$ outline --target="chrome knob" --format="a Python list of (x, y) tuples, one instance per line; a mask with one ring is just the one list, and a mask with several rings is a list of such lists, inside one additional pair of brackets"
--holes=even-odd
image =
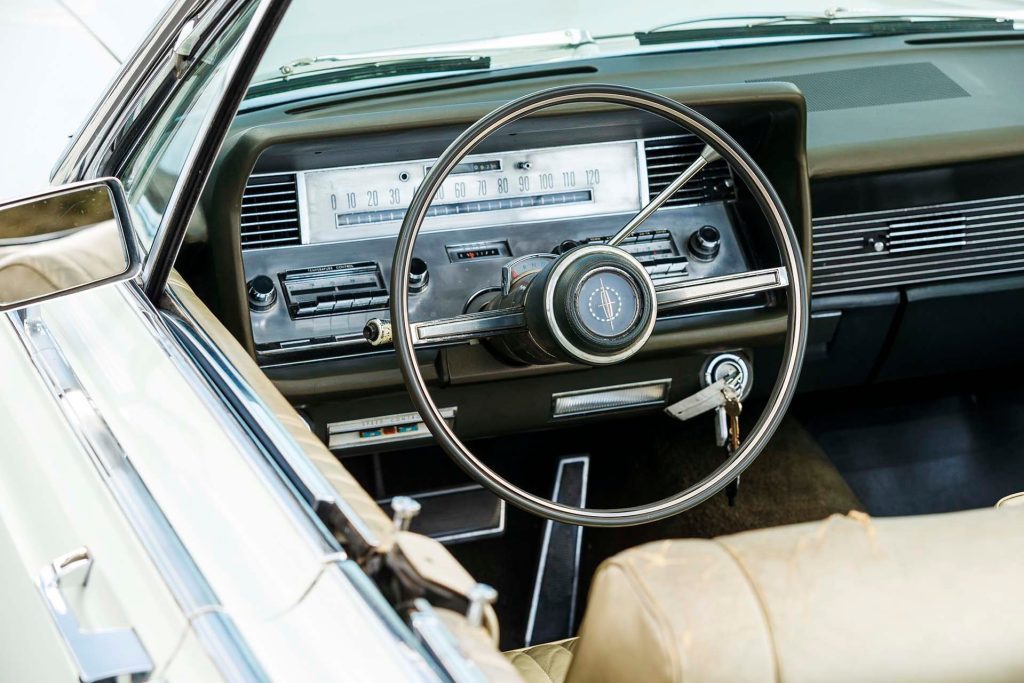
[(429, 281), (429, 274), (426, 262), (419, 258), (415, 257), (411, 259), (409, 273), (409, 291), (415, 293), (423, 290), (427, 285)]
[(498, 596), (497, 590), (488, 584), (482, 583), (476, 583), (468, 594), (469, 606), (466, 616), (467, 620), (472, 627), (482, 627), (485, 607), (494, 604)]
[(386, 319), (374, 318), (368, 320), (363, 330), (363, 336), (371, 346), (376, 347), (391, 343), (392, 339), (392, 326), (390, 321)]
[(259, 311), (266, 310), (273, 306), (277, 299), (277, 293), (273, 281), (269, 276), (263, 275), (259, 275), (251, 279), (247, 284), (247, 294), (249, 306), (252, 310)]
[(413, 519), (421, 512), (421, 504), (413, 498), (408, 496), (394, 496), (391, 501), (391, 506), (393, 513), (393, 522), (396, 529), (400, 531), (405, 531), (409, 529)]
[(706, 224), (691, 234), (688, 243), (688, 248), (693, 257), (701, 261), (711, 261), (718, 255), (721, 244), (721, 236), (719, 231), (716, 227)]

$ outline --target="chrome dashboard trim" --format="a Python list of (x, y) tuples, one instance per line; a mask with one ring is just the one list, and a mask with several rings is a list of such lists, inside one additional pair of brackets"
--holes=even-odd
[[(589, 201), (576, 204), (551, 204), (539, 207), (512, 207), (495, 210), (492, 221), (486, 221), (487, 211), (453, 215), (432, 216), (427, 220), (436, 224), (423, 226), (426, 233), (591, 217), (597, 215), (632, 214), (642, 206), (646, 198), (644, 139), (630, 138), (601, 142), (551, 146), (471, 155), (462, 161), (507, 161), (511, 156), (519, 159), (544, 155), (580, 155), (587, 153), (601, 158), (613, 155), (623, 156), (628, 145), (633, 168), (622, 171), (627, 176), (635, 175), (635, 187), (614, 188), (616, 192), (602, 209), (600, 199), (592, 194)], [(307, 183), (314, 175), (336, 173), (381, 173), (385, 170), (406, 168), (421, 175), (437, 161), (432, 158), (417, 159), (317, 168), (295, 171), (298, 184), (303, 186), (306, 203), (300, 210), (300, 229), (303, 239), (302, 246), (392, 237), (397, 233), (402, 217), (346, 227), (344, 234), (333, 235), (327, 239), (317, 239), (316, 235), (324, 229), (312, 227), (308, 199), (312, 193)], [(512, 200), (525, 196), (559, 194), (562, 190), (593, 191), (600, 185), (582, 185), (527, 189), (507, 196)], [(379, 210), (404, 214), (408, 206), (408, 201), (392, 206), (354, 208), (343, 215)], [(416, 186), (416, 174), (408, 180), (410, 195)], [(479, 201), (482, 197), (466, 195), (465, 201)], [(353, 194), (361, 193), (371, 186), (363, 184)], [(572, 210), (583, 205), (590, 206), (590, 211)], [(431, 206), (447, 206), (450, 202), (442, 201)], [(275, 173), (261, 173), (250, 176), (279, 175)], [(501, 199), (498, 195), (482, 195), (494, 199)], [(485, 174), (497, 172), (488, 170), (477, 174)], [(530, 174), (530, 168), (521, 172)]]
[(94, 404), (38, 313), (37, 306), (7, 314), (30, 359), (50, 389), (59, 408), (84, 448), (180, 607), (202, 647), (225, 679), (232, 681), (270, 681), (267, 675), (230, 616), (226, 614), (212, 588), (142, 480), (129, 457)]
[[(553, 393), (551, 397), (551, 418), (555, 420), (588, 416), (641, 408), (662, 406), (666, 404), (671, 390), (672, 378), (662, 378), (654, 380), (647, 380), (629, 383)], [(568, 411), (559, 412), (557, 408), (558, 399), (579, 396), (595, 395), (636, 388), (652, 388), (659, 387), (663, 389), (662, 398), (629, 404), (620, 404), (609, 407), (602, 407), (584, 410)]]

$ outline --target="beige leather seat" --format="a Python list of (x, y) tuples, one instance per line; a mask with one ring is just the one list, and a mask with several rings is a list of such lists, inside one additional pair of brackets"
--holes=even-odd
[[(596, 574), (578, 641), (568, 648), (559, 643), (560, 657), (537, 647), (510, 655), (528, 681), (583, 683), (622, 681), (786, 681), (1023, 681), (1024, 673), (1024, 506), (916, 517), (873, 519), (865, 515), (834, 516), (820, 522), (747, 532), (710, 540), (677, 540), (652, 543), (623, 552), (603, 563)], [(536, 674), (550, 660), (556, 667)]]

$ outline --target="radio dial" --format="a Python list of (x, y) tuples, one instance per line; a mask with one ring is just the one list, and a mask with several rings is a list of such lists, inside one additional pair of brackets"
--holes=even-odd
[(247, 290), (248, 302), (251, 309), (255, 311), (261, 311), (266, 310), (273, 306), (277, 299), (277, 293), (272, 279), (265, 275), (259, 275), (250, 280), (247, 285)]
[(691, 234), (688, 243), (688, 248), (693, 257), (701, 261), (711, 261), (718, 255), (721, 244), (721, 236), (719, 231), (716, 227), (706, 224)]

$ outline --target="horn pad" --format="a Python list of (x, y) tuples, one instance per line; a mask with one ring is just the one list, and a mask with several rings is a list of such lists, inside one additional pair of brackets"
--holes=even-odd
[(645, 269), (636, 259), (622, 250), (602, 245), (579, 247), (565, 254), (530, 283), (525, 302), (528, 326), (533, 337), (548, 353), (565, 360), (593, 365), (602, 365), (619, 362), (631, 356), (642, 347), (652, 332), (656, 313), (656, 300), (653, 285)]

